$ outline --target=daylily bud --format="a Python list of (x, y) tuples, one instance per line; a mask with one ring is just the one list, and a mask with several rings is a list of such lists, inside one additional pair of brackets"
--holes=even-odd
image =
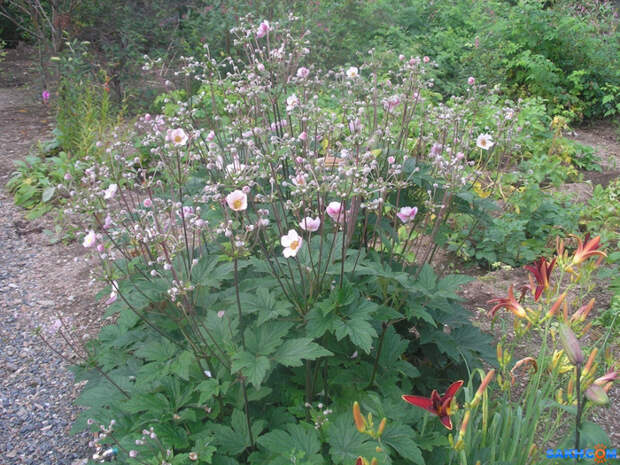
[(595, 358), (598, 352), (598, 348), (594, 348), (591, 352), (587, 361), (582, 371), (583, 375), (587, 375), (590, 371), (592, 367)]
[(495, 374), (495, 370), (493, 369), (487, 373), (485, 377), (482, 381), (471, 403), (472, 408), (478, 405), (488, 385), (493, 378)]
[(373, 459), (371, 461), (371, 465), (377, 465), (378, 463), (377, 459), (374, 456)]
[(377, 436), (381, 436), (385, 428), (387, 422), (387, 418), (384, 417), (381, 421), (378, 428), (377, 432)]
[(562, 323), (559, 328), (559, 333), (560, 341), (563, 347), (565, 352), (569, 359), (574, 365), (578, 365), (582, 364), (584, 360), (584, 356), (579, 344), (578, 340), (573, 332), (570, 327)]
[(566, 296), (566, 292), (565, 292), (560, 295), (546, 315), (545, 318), (550, 318), (554, 316), (558, 311)]
[(577, 310), (571, 317), (570, 321), (573, 322), (575, 321), (582, 322), (585, 320), (592, 309), (595, 302), (595, 298), (593, 298), (585, 305), (584, 305)]
[(368, 463), (366, 459), (360, 456), (359, 456), (356, 461), (356, 465), (368, 465)]
[(597, 405), (605, 405), (609, 403), (609, 399), (604, 389), (600, 385), (593, 384), (586, 390), (585, 394), (586, 398), (592, 402)]
[(353, 405), (353, 415), (356, 427), (359, 432), (362, 433), (365, 431), (366, 427), (366, 422), (361, 413), (360, 407), (358, 402), (356, 400)]

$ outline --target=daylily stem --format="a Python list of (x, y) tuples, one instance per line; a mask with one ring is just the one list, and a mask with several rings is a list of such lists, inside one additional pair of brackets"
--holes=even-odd
[(579, 450), (580, 436), (581, 421), (582, 409), (582, 404), (580, 380), (581, 376), (581, 365), (579, 362), (576, 366), (576, 384), (577, 406), (576, 424), (575, 445), (575, 449)]
[(381, 353), (385, 335), (388, 327), (390, 326), (389, 322), (382, 322), (382, 332), (380, 336), (377, 351), (376, 357), (374, 362), (372, 374), (368, 385), (367, 389), (373, 386), (376, 374), (378, 367), (378, 363)]

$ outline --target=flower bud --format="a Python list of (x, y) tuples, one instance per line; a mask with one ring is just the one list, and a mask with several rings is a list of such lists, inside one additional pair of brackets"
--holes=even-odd
[(362, 433), (365, 431), (366, 427), (366, 423), (363, 417), (362, 416), (359, 404), (356, 400), (353, 405), (353, 415), (356, 427), (359, 432)]
[(381, 421), (378, 428), (377, 432), (377, 436), (381, 436), (382, 435), (385, 428), (387, 422), (387, 418), (384, 417)]
[(609, 403), (609, 399), (607, 394), (603, 388), (599, 385), (593, 384), (586, 390), (585, 395), (588, 400), (597, 405), (605, 405)]
[(580, 346), (577, 338), (568, 325), (561, 324), (559, 328), (559, 335), (560, 341), (563, 347), (566, 354), (571, 362), (575, 365), (581, 365), (584, 360), (584, 356)]

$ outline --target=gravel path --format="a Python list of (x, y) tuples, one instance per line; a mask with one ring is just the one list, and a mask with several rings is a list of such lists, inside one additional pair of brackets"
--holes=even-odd
[[(78, 410), (72, 404), (78, 389), (63, 360), (44, 344), (35, 333), (37, 327), (45, 328), (61, 314), (73, 321), (79, 334), (89, 333), (89, 322), (99, 310), (93, 299), (96, 291), (89, 284), (89, 267), (80, 256), (79, 244), (68, 247), (61, 244), (51, 245), (42, 230), (50, 227), (50, 220), (25, 221), (21, 210), (13, 205), (11, 196), (3, 188), (12, 171), (13, 160), (25, 157), (32, 143), (49, 136), (51, 118), (42, 104), (33, 98), (37, 93), (20, 84), (28, 81), (33, 74), (27, 62), (13, 53), (3, 65), (2, 73), (11, 72), (10, 79), (0, 79), (0, 465), (78, 465), (88, 456), (88, 435), (72, 436), (68, 432)], [(71, 351), (57, 339), (50, 342), (71, 358)]]

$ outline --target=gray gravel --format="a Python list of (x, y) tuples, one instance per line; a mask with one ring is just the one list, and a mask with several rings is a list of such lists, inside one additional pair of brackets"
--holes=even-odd
[[(12, 50), (0, 71), (0, 465), (75, 465), (84, 463), (88, 453), (89, 434), (73, 436), (68, 432), (79, 410), (72, 403), (79, 389), (62, 359), (42, 343), (35, 333), (37, 327), (48, 328), (60, 313), (75, 326), (74, 335), (78, 338), (95, 332), (100, 308), (93, 300), (96, 291), (89, 283), (89, 265), (82, 259), (79, 244), (68, 247), (61, 244), (50, 245), (44, 230), (53, 229), (50, 219), (25, 222), (22, 210), (14, 206), (11, 197), (3, 188), (12, 171), (13, 161), (24, 157), (33, 143), (40, 139), (48, 138), (53, 119), (41, 102), (36, 101), (38, 90), (16, 85), (26, 83), (35, 78), (30, 61)], [(57, 335), (51, 339), (52, 346), (71, 358), (70, 348), (62, 345)], [(12, 74), (12, 79), (6, 79), (6, 71)]]

